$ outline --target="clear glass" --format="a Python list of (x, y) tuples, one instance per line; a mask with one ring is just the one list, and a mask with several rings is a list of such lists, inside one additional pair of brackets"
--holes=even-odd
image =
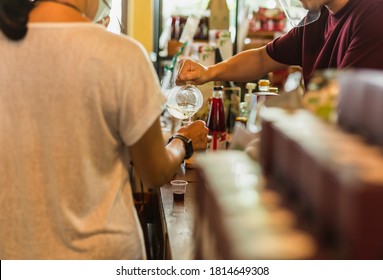
[(261, 110), (263, 110), (266, 99), (266, 95), (262, 95), (258, 96), (253, 94), (251, 102), (251, 108), (246, 126), (249, 131), (255, 134), (260, 132), (262, 129), (262, 124), (260, 114)]
[(186, 125), (190, 123), (193, 115), (202, 107), (203, 101), (203, 96), (200, 90), (195, 86), (191, 84), (187, 84), (183, 86), (178, 86), (171, 89), (169, 93), (167, 98), (166, 107), (169, 113), (175, 118), (183, 120), (187, 119), (187, 122), (184, 122)]

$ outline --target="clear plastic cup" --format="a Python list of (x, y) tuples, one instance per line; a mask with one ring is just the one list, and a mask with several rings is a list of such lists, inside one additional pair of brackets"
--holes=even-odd
[(184, 201), (185, 191), (186, 193), (186, 188), (188, 184), (188, 182), (184, 180), (175, 180), (171, 181), (173, 196), (173, 200), (176, 201)]

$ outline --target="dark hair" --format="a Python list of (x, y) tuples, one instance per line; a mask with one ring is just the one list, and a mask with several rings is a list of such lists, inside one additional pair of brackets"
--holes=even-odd
[(0, 0), (0, 30), (5, 34), (7, 38), (14, 40), (18, 40), (23, 39), (27, 32), (28, 15), (34, 6), (32, 0)]

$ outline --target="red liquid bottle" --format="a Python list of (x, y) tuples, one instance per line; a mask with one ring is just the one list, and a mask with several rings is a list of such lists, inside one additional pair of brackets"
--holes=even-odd
[(210, 150), (219, 150), (226, 149), (226, 122), (224, 109), (223, 98), (223, 86), (214, 86), (213, 90), (213, 94), (210, 106), (210, 109), (207, 120), (207, 126), (209, 129), (209, 135), (211, 135), (213, 139), (210, 145)]

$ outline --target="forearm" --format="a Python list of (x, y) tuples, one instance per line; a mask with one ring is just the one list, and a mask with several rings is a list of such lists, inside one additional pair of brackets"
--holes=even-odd
[(185, 156), (185, 150), (183, 142), (179, 139), (175, 139), (165, 146), (164, 145), (159, 123), (156, 122), (143, 136), (138, 142), (129, 148), (129, 149), (134, 166), (138, 175), (145, 185), (152, 188), (159, 187), (168, 182), (177, 171)]
[[(161, 131), (159, 118), (138, 141), (133, 145), (129, 147), (130, 154), (138, 175), (147, 187), (159, 187), (169, 181), (177, 171), (184, 159), (186, 154), (186, 148), (184, 142), (178, 138), (173, 138), (171, 142), (164, 146), (163, 137)], [(208, 129), (203, 121), (198, 120), (185, 127), (181, 127), (177, 133), (192, 141), (193, 149), (194, 151), (206, 149), (207, 141), (208, 143)], [(191, 154), (191, 149), (187, 151)]]
[(268, 55), (264, 46), (262, 48), (245, 51), (238, 54), (225, 61), (209, 67), (208, 70), (209, 79), (213, 81), (228, 81), (241, 82), (252, 81), (258, 79), (268, 73), (272, 71), (286, 67), (286, 65), (280, 64), (272, 60)]
[(155, 175), (154, 178), (157, 178), (156, 182), (152, 179), (152, 183), (154, 187), (158, 187), (170, 181), (179, 168), (183, 161), (185, 157), (185, 150), (184, 143), (179, 139), (173, 139), (170, 143), (165, 146), (165, 153), (161, 160), (160, 158), (157, 164), (158, 167), (153, 175)]

